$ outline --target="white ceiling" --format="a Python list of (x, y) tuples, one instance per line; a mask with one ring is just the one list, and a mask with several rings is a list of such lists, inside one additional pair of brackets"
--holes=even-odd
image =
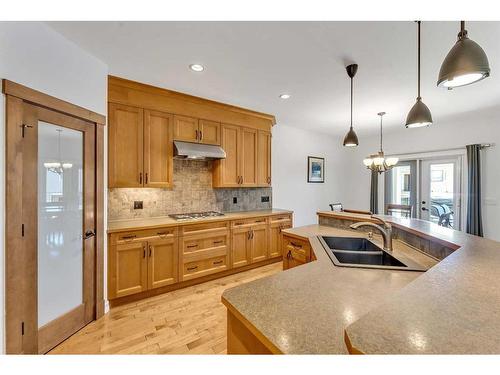
[[(108, 64), (111, 74), (276, 115), (278, 123), (338, 135), (344, 134), (348, 130), (349, 116), (349, 80), (344, 67), (354, 62), (360, 65), (354, 84), (354, 126), (359, 133), (366, 134), (378, 131), (377, 112), (386, 111), (384, 127), (403, 127), (406, 115), (416, 98), (416, 22), (399, 22), (49, 22), (50, 26)], [(470, 38), (479, 43), (487, 53), (492, 71), (491, 77), (474, 85), (448, 91), (435, 87), (441, 62), (455, 41), (459, 26), (459, 22), (422, 22), (422, 98), (432, 112), (435, 125), (452, 115), (500, 105), (500, 42), (500, 22), (471, 22), (466, 24)], [(202, 63), (206, 68), (203, 73), (194, 73), (187, 68), (190, 63)], [(282, 93), (291, 93), (292, 99), (283, 100), (278, 97)]]

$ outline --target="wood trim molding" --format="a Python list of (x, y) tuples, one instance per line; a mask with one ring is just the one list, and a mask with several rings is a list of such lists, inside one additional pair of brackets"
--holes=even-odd
[(178, 92), (149, 85), (113, 76), (108, 76), (108, 101), (114, 103), (161, 111), (173, 114), (189, 116), (214, 121), (228, 123), (243, 126), (247, 126), (269, 131), (272, 126), (276, 124), (276, 120), (274, 115), (259, 112), (244, 108)]
[(19, 98), (24, 101), (60, 112), (77, 118), (96, 123), (100, 125), (106, 125), (106, 120), (105, 116), (65, 101), (43, 93), (6, 79), (2, 79), (2, 91), (4, 94)]

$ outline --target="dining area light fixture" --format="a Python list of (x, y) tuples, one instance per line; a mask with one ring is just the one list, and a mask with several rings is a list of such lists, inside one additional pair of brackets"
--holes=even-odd
[(489, 77), (490, 73), (489, 61), (485, 52), (476, 42), (468, 38), (468, 33), (465, 27), (465, 21), (460, 21), (460, 31), (458, 34), (458, 40), (448, 53), (441, 66), (436, 86), (451, 89), (467, 85), (477, 82)]
[(367, 168), (380, 174), (387, 171), (391, 169), (398, 163), (399, 159), (396, 157), (385, 157), (383, 149), (383, 117), (387, 112), (380, 112), (376, 115), (380, 116), (380, 149), (377, 154), (373, 154), (364, 159), (363, 163)]
[(47, 162), (44, 162), (44, 166), (46, 169), (50, 171), (58, 174), (62, 174), (65, 169), (71, 169), (73, 166), (73, 164), (69, 162), (63, 162), (61, 158), (61, 134), (63, 130), (61, 129), (55, 129), (58, 133), (58, 159), (56, 160), (51, 161)]
[(421, 81), (421, 21), (417, 21), (417, 65), (417, 95), (416, 102), (408, 113), (405, 126), (408, 128), (415, 128), (427, 126), (431, 125), (433, 122), (431, 113), (429, 109), (423, 102), (421, 96), (421, 87), (420, 89)]
[(343, 146), (348, 147), (355, 147), (359, 145), (358, 138), (353, 128), (353, 79), (357, 72), (358, 68), (358, 64), (351, 64), (346, 67), (347, 74), (350, 78), (350, 128), (343, 141)]

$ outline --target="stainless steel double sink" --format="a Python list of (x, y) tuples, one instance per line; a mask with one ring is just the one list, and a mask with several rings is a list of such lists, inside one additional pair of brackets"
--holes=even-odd
[(351, 237), (340, 237), (318, 236), (319, 241), (320, 241), (329, 257), (336, 266), (346, 267), (369, 268), (415, 271), (422, 272), (426, 270), (413, 264), (409, 265), (398, 259), (371, 241), (365, 238)]

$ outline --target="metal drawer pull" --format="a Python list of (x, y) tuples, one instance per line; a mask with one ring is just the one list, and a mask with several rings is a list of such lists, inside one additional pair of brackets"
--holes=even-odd
[(195, 245), (188, 245), (187, 248), (194, 248), (198, 246), (198, 244), (193, 244)]
[(289, 250), (286, 256), (289, 260), (292, 256), (291, 251), (292, 250)]
[(143, 185), (142, 184), (142, 173), (143, 172), (139, 173), (139, 184)]
[(214, 260), (213, 265), (222, 264), (223, 262), (223, 260), (218, 260), (220, 261), (215, 261)]
[(188, 267), (187, 270), (190, 271), (194, 270), (198, 268), (198, 266), (193, 266), (195, 267)]
[(295, 242), (290, 242), (291, 245), (298, 248), (302, 248), (302, 245), (294, 243)]
[(145, 184), (148, 184), (148, 174), (146, 171), (145, 176)]
[(149, 249), (149, 257), (153, 256), (152, 255), (152, 247), (150, 244)]
[(223, 240), (218, 240), (220, 241), (214, 241), (213, 244), (220, 244), (224, 242)]
[(135, 236), (137, 235), (131, 235), (127, 236), (123, 236), (122, 239), (125, 240), (129, 240), (137, 237)]
[(260, 220), (256, 221), (256, 223), (261, 223), (266, 221), (264, 220)]
[(169, 234), (169, 232), (157, 232), (157, 235), (160, 236), (165, 236)]
[(146, 256), (146, 250), (144, 245), (143, 250), (143, 258), (147, 257)]

